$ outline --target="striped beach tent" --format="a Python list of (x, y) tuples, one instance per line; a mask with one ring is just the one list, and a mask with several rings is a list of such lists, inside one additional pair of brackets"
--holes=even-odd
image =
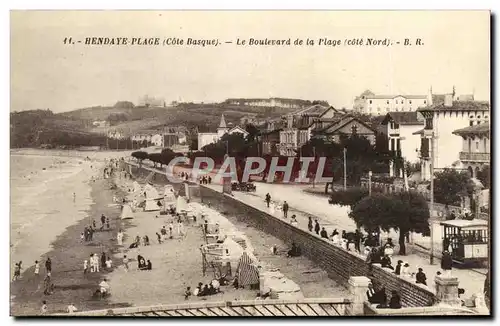
[(257, 267), (247, 253), (248, 252), (243, 252), (243, 253), (240, 259), (237, 267), (236, 274), (238, 278), (238, 283), (241, 288), (248, 285), (255, 285), (259, 284), (259, 273)]

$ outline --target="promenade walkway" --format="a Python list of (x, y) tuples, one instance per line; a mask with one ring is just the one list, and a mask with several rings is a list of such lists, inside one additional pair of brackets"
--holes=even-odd
[[(321, 214), (315, 214), (304, 209), (304, 205), (311, 207), (313, 212), (319, 208), (307, 197), (300, 199), (300, 210), (295, 207), (296, 200), (287, 200), (290, 207), (287, 220), (290, 221), (290, 217), (295, 214), (298, 222), (295, 226), (299, 228), (307, 231), (308, 217), (312, 215), (313, 221), (317, 219), (321, 227), (325, 227), (329, 235), (336, 227), (340, 234), (342, 230), (352, 231), (355, 228), (346, 228), (348, 221), (342, 220), (343, 223), (337, 223), (339, 217), (328, 218), (329, 212), (325, 211)], [(441, 271), (440, 262), (437, 258), (434, 265), (430, 265), (429, 259), (416, 255), (410, 255), (404, 256), (394, 255), (392, 259), (394, 267), (398, 260), (402, 260), (410, 265), (410, 270), (416, 273), (418, 268), (422, 268), (427, 277), (428, 288), (435, 293), (435, 284), (434, 279), (438, 271)], [(482, 293), (485, 279), (484, 275), (473, 270), (463, 269), (453, 269), (452, 275), (458, 277), (460, 283), (458, 287), (465, 288), (465, 297), (469, 297), (475, 293)], [(283, 212), (279, 210), (274, 211), (267, 207), (264, 197), (256, 193), (233, 192), (233, 197), (242, 202), (283, 220)], [(211, 184), (205, 186), (219, 192), (223, 190), (221, 185)], [(332, 205), (329, 205), (334, 214), (339, 214), (338, 210), (334, 210)], [(353, 254), (364, 257), (354, 252)]]

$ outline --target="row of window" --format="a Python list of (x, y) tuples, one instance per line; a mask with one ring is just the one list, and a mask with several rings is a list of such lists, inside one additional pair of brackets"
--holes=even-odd
[[(487, 148), (488, 148), (487, 144), (487, 140), (485, 137), (483, 140), (483, 151), (481, 152), (487, 152)], [(468, 152), (471, 153), (472, 151), (472, 140), (470, 139), (468, 139)], [(481, 141), (477, 140), (475, 142), (476, 146), (475, 147), (475, 152), (480, 152), (479, 150), (480, 142)]]
[[(369, 100), (369, 104), (373, 104), (373, 101), (371, 100)], [(409, 99), (408, 102), (411, 106), (412, 102), (411, 99), (410, 101)], [(423, 102), (424, 106), (425, 105), (427, 101), (425, 99)], [(395, 104), (399, 104), (398, 101), (399, 100), (395, 100)], [(404, 104), (404, 100), (399, 101), (401, 102), (400, 104)], [(387, 100), (386, 103), (389, 104), (390, 104), (390, 100)]]
[[(403, 107), (399, 108), (397, 106), (394, 110), (398, 113), (401, 108), (402, 113), (403, 112), (405, 111)], [(381, 112), (381, 108), (379, 106), (377, 109), (377, 112)], [(386, 112), (390, 112), (390, 108), (388, 106), (386, 109)], [(370, 114), (372, 111), (372, 107), (370, 107), (369, 110)], [(412, 107), (407, 108), (410, 109), (407, 111), (412, 111)]]

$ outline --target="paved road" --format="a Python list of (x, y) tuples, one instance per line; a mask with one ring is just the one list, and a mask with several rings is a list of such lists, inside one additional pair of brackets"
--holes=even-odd
[[(334, 205), (330, 205), (326, 199), (310, 194), (302, 192), (302, 186), (290, 185), (270, 184), (258, 183), (256, 193), (233, 192), (233, 196), (239, 200), (265, 211), (279, 218), (283, 218), (283, 213), (279, 210), (268, 209), (264, 200), (265, 194), (269, 192), (274, 201), (279, 201), (281, 204), (285, 199), (289, 203), (290, 209), (288, 214), (289, 218), (294, 213), (297, 217), (298, 225), (296, 226), (307, 231), (308, 216), (313, 216), (313, 218), (318, 218), (320, 225), (325, 227), (329, 235), (335, 227), (340, 231), (344, 229), (350, 231), (355, 230), (355, 223), (347, 216), (349, 209), (345, 207), (341, 207)], [(392, 258), (394, 266), (399, 259), (409, 263), (411, 271), (416, 273), (419, 267), (423, 268), (428, 280), (428, 287), (431, 291), (435, 291), (434, 278), (437, 272), (441, 271), (440, 262), (437, 258), (434, 265), (430, 265), (428, 259), (418, 255), (412, 255), (402, 256), (396, 255)], [(474, 270), (460, 269), (453, 269), (452, 275), (459, 277), (460, 287), (466, 289), (465, 296), (469, 297), (474, 293), (482, 293), (485, 279), (485, 275), (481, 274)], [(212, 184), (208, 187), (218, 191), (222, 190), (221, 186)], [(397, 243), (397, 232), (391, 231), (388, 235), (392, 237)], [(439, 224), (434, 224), (435, 229), (440, 229)]]

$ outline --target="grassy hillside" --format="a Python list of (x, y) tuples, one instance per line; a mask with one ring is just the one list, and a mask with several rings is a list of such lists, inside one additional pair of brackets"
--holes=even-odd
[(106, 120), (112, 115), (119, 115), (123, 116), (125, 121), (113, 124), (112, 128), (118, 129), (127, 134), (132, 134), (144, 130), (161, 128), (165, 125), (170, 126), (184, 126), (189, 129), (212, 130), (216, 128), (219, 124), (221, 115), (224, 114), (227, 123), (236, 125), (240, 123), (240, 118), (249, 115), (253, 115), (258, 119), (271, 118), (275, 118), (292, 111), (287, 109), (239, 106), (235, 105), (219, 104), (183, 104), (174, 107), (170, 106), (164, 107), (135, 107), (131, 108), (109, 107), (95, 107), (76, 110), (59, 114), (62, 118), (73, 119), (86, 121), (88, 131), (100, 133), (105, 132), (106, 128), (93, 127), (91, 122), (97, 120)]

